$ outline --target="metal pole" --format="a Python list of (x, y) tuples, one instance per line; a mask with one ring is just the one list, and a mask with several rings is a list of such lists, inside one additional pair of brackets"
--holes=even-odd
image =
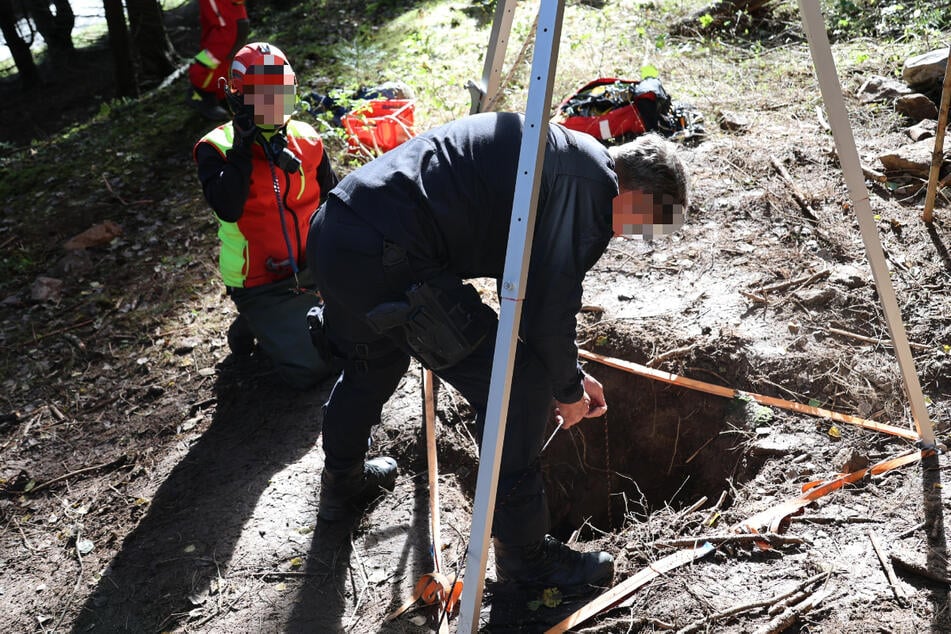
[(841, 166), (859, 224), (861, 234), (898, 362), (918, 434), (924, 447), (931, 448), (936, 442), (899, 309), (875, 223), (863, 174), (843, 98), (842, 92), (818, 0), (799, 0), (799, 6), (824, 104), (827, 112)]
[(480, 84), (469, 81), (467, 85), (472, 99), (470, 114), (474, 114), (485, 111), (487, 102), (498, 90), (501, 79), (501, 74), (514, 15), (516, 0), (498, 0), (484, 66), (482, 78)]
[(493, 520), (500, 461), (505, 430), (518, 331), (531, 251), (540, 180), (546, 144), (553, 81), (556, 65), (564, 6), (564, 0), (542, 0), (528, 92), (524, 126), (520, 149), (517, 178), (503, 275), (499, 324), (497, 333), (470, 535), (469, 549), (457, 631), (474, 633), (478, 631), (491, 526)]

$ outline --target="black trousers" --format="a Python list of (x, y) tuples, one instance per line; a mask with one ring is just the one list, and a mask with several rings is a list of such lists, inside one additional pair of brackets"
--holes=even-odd
[[(348, 359), (324, 409), (323, 440), (327, 469), (341, 470), (365, 460), (371, 428), (380, 422), (382, 409), (408, 368), (410, 356), (399, 340), (375, 334), (364, 315), (383, 302), (406, 299), (400, 291), (393, 289), (385, 276), (382, 259), (384, 237), (342, 203), (331, 197), (312, 220), (308, 243), (308, 265), (314, 273), (325, 304), (324, 317), (328, 337), (337, 352)], [(519, 343), (516, 355), (492, 533), (505, 544), (521, 545), (540, 540), (549, 530), (549, 515), (540, 467), (539, 456), (553, 402), (551, 381), (545, 368), (531, 350)], [(477, 411), (477, 438), (481, 444), (497, 328), (497, 321), (483, 343), (461, 362), (436, 374), (457, 389)], [(414, 271), (427, 268), (411, 261)]]

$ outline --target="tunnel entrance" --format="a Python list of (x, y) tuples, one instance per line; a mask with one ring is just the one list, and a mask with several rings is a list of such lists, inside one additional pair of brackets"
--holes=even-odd
[(569, 430), (557, 433), (543, 456), (543, 466), (552, 522), (552, 534), (563, 539), (587, 522), (601, 530), (612, 531), (620, 527), (628, 515), (641, 516), (668, 505), (674, 508), (685, 508), (706, 495), (714, 504), (721, 493), (729, 488), (728, 480), (738, 483), (752, 479), (761, 465), (761, 460), (754, 459), (744, 449), (750, 437), (748, 408), (751, 404), (677, 387), (604, 366), (588, 368), (604, 385), (609, 410), (603, 420), (585, 421)]

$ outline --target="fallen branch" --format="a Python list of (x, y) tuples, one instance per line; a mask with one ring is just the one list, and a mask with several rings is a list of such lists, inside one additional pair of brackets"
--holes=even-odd
[(808, 588), (821, 581), (826, 581), (831, 575), (831, 570), (819, 573), (805, 580), (788, 592), (776, 597), (774, 603), (767, 612), (772, 616), (801, 601), (808, 593)]
[(110, 462), (83, 468), (62, 475), (42, 483), (34, 487), (28, 491), (23, 492), (33, 494), (56, 483), (79, 475), (103, 469), (119, 467), (126, 462), (127, 456), (124, 455)]
[(110, 193), (120, 203), (125, 206), (147, 204), (151, 204), (155, 202), (152, 200), (141, 200), (130, 202), (127, 201), (114, 191), (104, 172), (102, 175), (102, 179)]
[(49, 632), (54, 632), (58, 629), (64, 618), (70, 606), (81, 583), (84, 575), (84, 564), (80, 550), (79, 543), (80, 542), (81, 530), (77, 530), (74, 539), (74, 549), (79, 565), (79, 572), (75, 583), (68, 597), (65, 605), (56, 623)]
[(764, 297), (747, 291), (739, 290), (738, 292), (749, 299), (755, 302), (765, 304), (769, 301)]
[[(787, 609), (799, 603), (809, 596), (810, 592), (809, 587), (809, 580), (788, 593), (767, 610), (767, 615), (773, 617), (784, 612)], [(829, 572), (817, 575), (811, 579), (821, 578), (830, 574)]]
[(682, 356), (690, 352), (697, 347), (697, 343), (692, 345), (672, 349), (666, 352), (656, 356), (646, 362), (645, 365), (649, 367), (654, 367), (664, 362), (676, 357)]
[(685, 465), (690, 463), (699, 453), (718, 437), (718, 435), (714, 435), (704, 443), (687, 458), (684, 462)]
[(712, 507), (703, 523), (704, 526), (711, 527), (715, 525), (725, 502), (727, 497), (727, 492), (723, 490), (716, 504)]
[(818, 524), (838, 524), (861, 523), (880, 523), (882, 520), (870, 517), (859, 517), (855, 516), (851, 517), (822, 516), (812, 515), (791, 516), (792, 521), (815, 523)]
[(760, 293), (764, 293), (787, 289), (793, 286), (803, 286), (817, 280), (828, 276), (830, 272), (827, 268), (812, 274), (808, 275), (767, 286), (761, 287), (754, 290)]
[(695, 511), (699, 510), (708, 500), (707, 496), (702, 496), (699, 500), (689, 507), (680, 513), (680, 517), (684, 517)]
[(776, 157), (770, 156), (770, 162), (790, 189), (791, 193), (804, 215), (813, 223), (817, 223), (818, 219), (813, 212), (799, 191), (789, 173)]
[(884, 571), (888, 582), (899, 604), (904, 607), (907, 606), (907, 596), (896, 575), (893, 568), (888, 559), (885, 555), (884, 550), (877, 535), (870, 529), (867, 533), (876, 554)]
[(728, 609), (697, 620), (682, 628), (677, 630), (676, 634), (688, 634), (701, 630), (708, 630), (708, 627), (714, 623), (735, 615), (765, 607), (772, 605), (773, 599), (767, 599), (731, 607)]
[(824, 600), (832, 596), (832, 590), (819, 590), (800, 602), (788, 608), (781, 614), (774, 618), (764, 627), (756, 631), (756, 634), (778, 634), (784, 631), (792, 625), (804, 615), (816, 607)]
[(676, 634), (688, 634), (702, 629), (707, 630), (707, 626), (735, 615), (765, 607), (783, 606), (789, 599), (801, 595), (805, 589), (819, 581), (824, 580), (830, 576), (831, 572), (824, 572), (813, 576), (799, 584), (788, 592), (767, 599), (739, 605), (730, 608), (701, 618), (678, 630)]
[(921, 522), (896, 535), (896, 539), (903, 539), (911, 535), (926, 526), (926, 522)]
[(252, 576), (264, 578), (267, 577), (317, 577), (325, 573), (315, 573), (300, 571), (287, 571), (271, 570), (269, 571), (265, 571), (252, 573)]
[(90, 324), (94, 322), (94, 319), (88, 319), (39, 335), (34, 335), (33, 340), (34, 343), (51, 336), (79, 328)]
[(881, 432), (915, 441), (920, 439), (916, 432), (890, 425), (783, 399), (738, 390), (728, 387), (709, 383), (650, 368), (631, 362), (606, 356), (583, 349), (579, 349), (579, 358), (596, 362), (637, 375), (681, 387), (728, 398), (747, 397), (762, 405), (777, 407)]
[(219, 606), (216, 611), (207, 615), (198, 622), (194, 623), (193, 627), (200, 628), (216, 617), (224, 613), (229, 612), (234, 608), (237, 603), (247, 592), (248, 588), (246, 587), (240, 591), (228, 605), (223, 608)]
[[(825, 330), (831, 334), (837, 335), (877, 345), (892, 346), (892, 343), (889, 341), (878, 339), (839, 329), (830, 327)], [(927, 345), (911, 342), (907, 342), (910, 347), (922, 350), (928, 350), (931, 348)]]
[(951, 585), (951, 577), (940, 573), (929, 570), (924, 566), (904, 560), (892, 552), (889, 557), (891, 562), (895, 567), (899, 568), (908, 573), (930, 580), (940, 583)]
[(654, 546), (660, 548), (664, 547), (671, 548), (697, 547), (705, 541), (715, 545), (720, 545), (729, 543), (750, 544), (757, 542), (767, 542), (773, 545), (802, 544), (808, 542), (805, 538), (769, 533), (757, 533), (755, 534), (731, 534), (709, 535), (693, 538), (687, 538), (668, 540), (660, 540), (653, 542)]
[(36, 552), (36, 549), (30, 544), (22, 527), (16, 517), (11, 515), (11, 518), (18, 530), (22, 539), (24, 545), (28, 550), (32, 552)]

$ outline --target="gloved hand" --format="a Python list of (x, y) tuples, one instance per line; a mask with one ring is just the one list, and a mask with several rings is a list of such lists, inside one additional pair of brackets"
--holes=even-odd
[(235, 113), (232, 122), (236, 138), (249, 145), (253, 143), (257, 129), (254, 120), (254, 114), (253, 107), (249, 105), (242, 105)]

